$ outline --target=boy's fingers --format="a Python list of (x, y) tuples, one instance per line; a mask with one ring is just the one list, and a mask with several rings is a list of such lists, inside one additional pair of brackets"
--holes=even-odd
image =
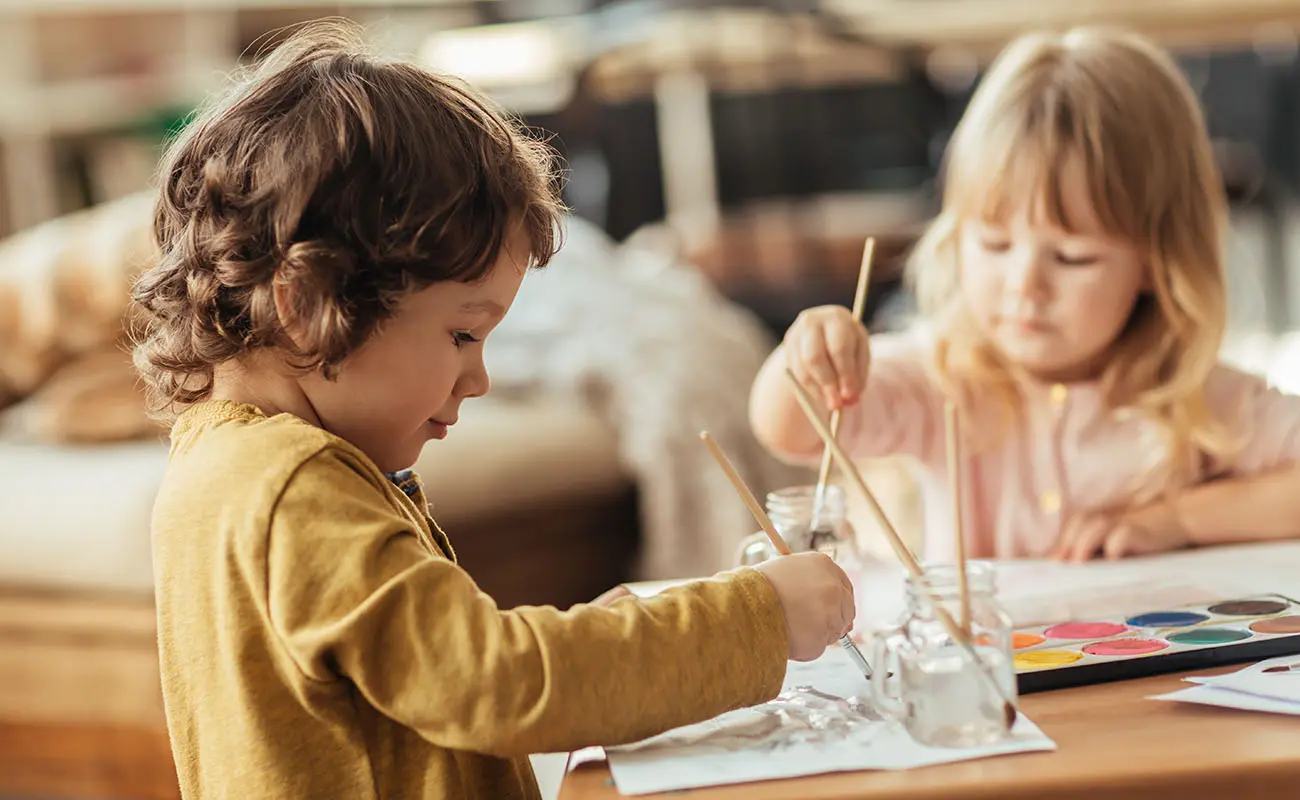
[(623, 597), (632, 596), (632, 592), (624, 585), (620, 585), (603, 593), (591, 602), (592, 605), (606, 606)]

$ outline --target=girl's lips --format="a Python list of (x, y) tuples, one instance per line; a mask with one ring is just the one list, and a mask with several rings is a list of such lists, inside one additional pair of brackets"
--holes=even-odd
[(1001, 321), (1005, 324), (1020, 332), (1031, 333), (1039, 333), (1046, 332), (1051, 328), (1048, 324), (1041, 320), (1029, 318), (1013, 317), (1003, 317)]

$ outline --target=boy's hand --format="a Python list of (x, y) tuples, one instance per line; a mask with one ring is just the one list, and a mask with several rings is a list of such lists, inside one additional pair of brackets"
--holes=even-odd
[(834, 410), (857, 402), (865, 386), (870, 359), (869, 338), (865, 327), (854, 318), (850, 310), (841, 306), (827, 305), (802, 311), (783, 337), (783, 343), (788, 367), (801, 384), (813, 392), (818, 393), (829, 409)]
[(1160, 503), (1136, 509), (1117, 512), (1097, 512), (1075, 516), (1066, 525), (1054, 554), (1055, 559), (1080, 563), (1099, 556), (1112, 560), (1130, 556), (1144, 555), (1181, 549), (1192, 543), (1189, 534), (1166, 504)]
[(809, 661), (821, 656), (826, 647), (851, 630), (855, 615), (853, 588), (847, 574), (824, 553), (806, 552), (771, 559), (756, 566), (775, 589), (784, 613), (790, 660)]
[(601, 606), (607, 606), (611, 604), (615, 601), (624, 597), (633, 596), (633, 593), (624, 585), (621, 584), (603, 593), (589, 603), (590, 605)]

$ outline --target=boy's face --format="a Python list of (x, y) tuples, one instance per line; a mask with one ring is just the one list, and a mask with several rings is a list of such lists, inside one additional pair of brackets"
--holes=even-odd
[(440, 282), (403, 298), (394, 315), (366, 343), (339, 365), (334, 382), (314, 372), (298, 380), (322, 426), (361, 449), (385, 472), (411, 467), (429, 439), (442, 439), (457, 420), (462, 401), (488, 393), (490, 383), (483, 359), (483, 341), (502, 319), (516, 297), (527, 268), (527, 249), (522, 241), (512, 240), (486, 277), (477, 283)]

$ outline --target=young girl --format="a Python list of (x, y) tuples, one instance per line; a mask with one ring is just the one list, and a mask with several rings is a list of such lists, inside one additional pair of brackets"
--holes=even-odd
[(923, 322), (907, 334), (872, 337), (841, 307), (805, 310), (757, 377), (751, 399), (752, 426), (766, 446), (790, 460), (813, 461), (823, 449), (784, 380), (787, 367), (830, 408), (843, 408), (842, 442), (858, 457), (905, 453), (919, 459), (927, 520), (925, 555), (935, 560), (951, 557), (952, 529), (945, 451), (944, 404), (951, 399), (962, 412), (966, 444), (964, 505), (970, 554), (981, 557), (1115, 558), (1198, 545), (1285, 538), (1300, 532), (1300, 400), (1269, 388), (1263, 380), (1217, 363), (1227, 313), (1221, 243), (1227, 207), (1195, 95), (1166, 54), (1135, 34), (1078, 29), (1063, 35), (1027, 35), (1009, 46), (986, 75), (950, 144), (942, 211), (920, 241), (912, 265)]
[(853, 593), (844, 574), (823, 556), (785, 558), (642, 600), (623, 596), (580, 607), (499, 609), (458, 565), (448, 539), (430, 518), (420, 482), (405, 469), (429, 441), (450, 435), (463, 402), (488, 392), (483, 343), (510, 307), (528, 266), (542, 266), (553, 251), (560, 210), (550, 154), (462, 87), (413, 66), (369, 57), (348, 28), (315, 26), (299, 33), (187, 128), (165, 158), (155, 226), (162, 259), (134, 290), (148, 321), (136, 360), (155, 398), (183, 409), (173, 427), (171, 458), (153, 518), (160, 656), (167, 718), (183, 796), (261, 798), (535, 798), (538, 794), (526, 754), (630, 741), (776, 695), (789, 658), (811, 659), (851, 627)]

